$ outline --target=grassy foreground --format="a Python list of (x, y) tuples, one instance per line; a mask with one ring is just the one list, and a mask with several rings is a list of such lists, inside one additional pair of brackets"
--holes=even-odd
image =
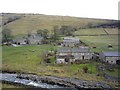
[[(98, 63), (94, 62), (91, 63), (91, 62), (84, 64), (80, 64), (64, 65), (46, 65), (42, 63), (41, 54), (44, 50), (47, 50), (56, 49), (57, 47), (50, 45), (40, 45), (38, 46), (23, 46), (17, 47), (7, 46), (3, 46), (3, 50), (2, 65), (2, 69), (4, 70), (20, 72), (33, 73), (37, 74), (38, 75), (49, 75), (61, 77), (71, 77), (80, 78), (88, 80), (94, 80), (98, 81), (99, 80), (104, 80), (100, 77), (95, 75), (99, 72), (96, 69), (96, 65), (97, 67)], [(84, 73), (82, 68), (85, 66), (87, 66), (89, 70), (88, 69), (88, 73)]]
[[(18, 86), (18, 85), (12, 85), (12, 84), (2, 83), (2, 90), (5, 90), (6, 88), (11, 88), (12, 89), (12, 88), (20, 88), (19, 90), (22, 89), (22, 90), (27, 90), (21, 86)], [(1, 84), (1, 83), (0, 83)], [(8, 89), (7, 89), (8, 90)], [(17, 89), (18, 90), (18, 89)]]

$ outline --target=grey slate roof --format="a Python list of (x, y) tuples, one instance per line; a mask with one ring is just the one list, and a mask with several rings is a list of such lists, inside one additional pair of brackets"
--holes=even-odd
[(89, 48), (72, 48), (72, 52), (77, 52), (75, 53), (79, 52), (77, 53), (82, 52), (90, 52)]
[(78, 38), (66, 37), (65, 36), (63, 42), (79, 42), (80, 39)]
[(102, 53), (106, 56), (119, 56), (120, 58), (120, 52), (104, 52)]
[(62, 47), (58, 49), (58, 53), (72, 53), (70, 52), (79, 53), (90, 52), (90, 49), (88, 48), (74, 48), (66, 47)]
[(30, 39), (42, 39), (44, 38), (39, 35), (35, 34), (31, 34), (31, 36), (27, 38)]
[(12, 40), (14, 41), (12, 42), (22, 42), (26, 40), (26, 38), (17, 38)]
[(57, 52), (58, 50), (58, 53), (70, 53), (71, 52), (71, 48), (67, 47), (60, 47), (62, 48), (58, 48)]

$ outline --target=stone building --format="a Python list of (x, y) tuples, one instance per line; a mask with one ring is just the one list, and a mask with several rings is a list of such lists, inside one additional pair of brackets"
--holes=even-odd
[(76, 46), (80, 44), (80, 39), (78, 38), (68, 37), (64, 37), (64, 39), (62, 45), (63, 46), (67, 47), (71, 47)]
[(31, 34), (27, 39), (28, 44), (33, 45), (38, 45), (42, 44), (43, 38), (44, 37), (42, 37), (37, 34)]
[(80, 60), (90, 60), (92, 58), (92, 54), (94, 53), (91, 53), (89, 47), (77, 48), (66, 47), (62, 47), (57, 50), (56, 59), (56, 63), (62, 63), (60, 62), (64, 63), (73, 62)]
[(43, 37), (39, 36), (41, 35), (36, 34), (32, 34), (28, 37), (24, 38), (17, 38), (13, 40), (13, 43), (19, 45), (27, 45), (25, 44), (30, 45), (38, 45), (42, 44), (43, 40)]
[(120, 64), (120, 52), (104, 52), (100, 53), (100, 57), (99, 55), (101, 61), (111, 64)]
[(14, 39), (13, 42), (15, 44), (19, 45), (23, 45), (27, 44), (27, 42), (26, 38), (16, 38), (18, 39)]

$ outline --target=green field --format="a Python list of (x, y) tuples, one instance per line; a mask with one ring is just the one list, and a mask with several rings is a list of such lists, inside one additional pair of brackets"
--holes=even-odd
[[(38, 75), (49, 75), (63, 77), (71, 77), (82, 78), (88, 80), (103, 80), (102, 77), (99, 77), (95, 75), (99, 72), (96, 69), (96, 67), (98, 63), (94, 62), (92, 62), (84, 64), (80, 64), (66, 65), (49, 65), (43, 64), (40, 56), (41, 56), (40, 54), (45, 50), (51, 50), (51, 48), (54, 49), (52, 48), (56, 49), (58, 47), (54, 47), (51, 45), (40, 45), (38, 46), (23, 46), (17, 47), (7, 46), (3, 46), (3, 50), (2, 65), (2, 69), (5, 70), (10, 71), (23, 72), (30, 73), (34, 73)], [(88, 70), (89, 72), (88, 73), (84, 73), (82, 68), (85, 66), (87, 66), (89, 70)], [(34, 49), (34, 53), (33, 51)]]
[(55, 49), (53, 46), (49, 45), (43, 45), (41, 46), (28, 46), (12, 47), (13, 46), (9, 47), (3, 47), (3, 55), (2, 59), (3, 58), (2, 62), (4, 69), (10, 67), (11, 67), (10, 70), (15, 70), (13, 69), (17, 70), (30, 72), (29, 71), (29, 69), (34, 70), (32, 71), (36, 70), (37, 66), (38, 68), (41, 62), (41, 53), (45, 51), (52, 50), (50, 49)]
[(120, 34), (117, 28), (112, 29), (108, 28), (106, 29), (105, 29), (108, 34)]
[[(103, 51), (118, 51), (118, 39), (119, 35), (107, 35), (103, 36), (76, 36), (80, 38), (80, 40), (81, 40), (91, 47), (94, 47), (95, 46), (97, 48), (94, 49), (92, 48), (92, 51), (100, 52)], [(111, 49), (109, 49), (108, 46), (110, 44), (114, 47)]]
[(110, 34), (116, 34), (114, 35), (118, 34), (118, 29), (116, 28), (113, 29), (109, 28), (103, 29), (105, 28), (94, 28), (90, 29), (79, 29), (79, 30), (74, 32), (74, 35), (96, 35), (107, 34), (105, 35)]
[(106, 34), (106, 33), (103, 28), (96, 28), (92, 29), (80, 29), (73, 34), (75, 35), (95, 35)]

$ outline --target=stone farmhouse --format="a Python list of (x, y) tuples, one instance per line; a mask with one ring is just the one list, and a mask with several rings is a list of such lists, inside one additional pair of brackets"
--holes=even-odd
[(91, 53), (89, 47), (84, 47), (80, 48), (82, 47), (78, 48), (64, 47), (62, 47), (57, 50), (56, 59), (56, 63), (66, 63), (67, 64), (68, 63), (75, 62), (79, 60), (79, 61), (82, 60), (88, 60), (92, 58), (92, 54), (94, 53)]
[(43, 39), (44, 38), (37, 34), (31, 34), (27, 39), (28, 44), (33, 45), (38, 45), (42, 44)]
[(19, 45), (27, 45), (25, 44), (32, 45), (37, 45), (42, 44), (43, 39), (44, 38), (36, 34), (32, 34), (28, 37), (24, 38), (18, 38), (13, 40), (13, 43)]
[(67, 47), (73, 47), (79, 45), (80, 41), (80, 39), (78, 38), (68, 37), (64, 37), (63, 41), (62, 46)]
[(101, 61), (111, 64), (120, 64), (120, 52), (104, 52), (100, 53), (100, 57), (99, 55)]
[(14, 44), (21, 45), (25, 45), (27, 42), (26, 38), (16, 38), (18, 39), (14, 39), (13, 42)]

